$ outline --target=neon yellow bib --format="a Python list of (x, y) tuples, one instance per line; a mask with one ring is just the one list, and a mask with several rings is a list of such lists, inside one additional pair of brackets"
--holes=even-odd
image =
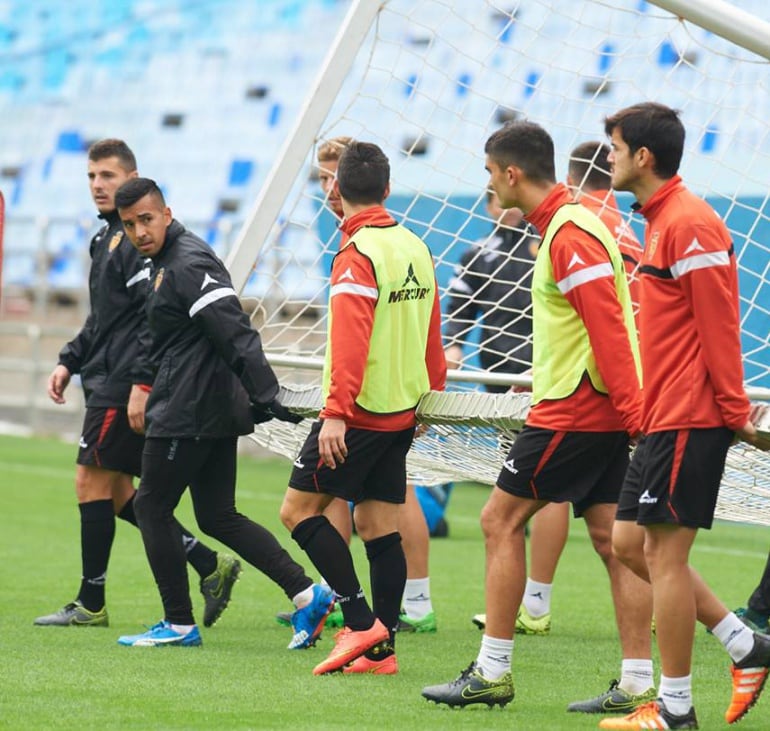
[[(386, 228), (364, 227), (358, 231), (348, 245), (353, 245), (372, 262), (377, 284), (378, 295), (364, 378), (355, 403), (372, 413), (395, 413), (414, 408), (422, 395), (430, 389), (425, 359), (426, 347), (435, 294), (435, 276), (431, 254), (424, 242), (403, 226), (397, 224)], [(327, 347), (323, 380), (324, 399), (329, 393), (333, 355)], [(332, 318), (330, 307), (328, 329), (330, 341)]]
[(641, 382), (641, 372), (638, 345), (629, 290), (621, 255), (616, 242), (601, 220), (579, 203), (564, 204), (555, 214), (546, 231), (538, 252), (533, 274), (532, 292), (533, 306), (533, 402), (566, 398), (576, 390), (586, 372), (594, 388), (601, 393), (607, 393), (607, 388), (599, 372), (584, 323), (562, 292), (554, 278), (550, 250), (553, 238), (562, 226), (570, 221), (597, 239), (608, 252), (617, 295), (623, 309), (626, 330), (636, 365), (637, 375)]

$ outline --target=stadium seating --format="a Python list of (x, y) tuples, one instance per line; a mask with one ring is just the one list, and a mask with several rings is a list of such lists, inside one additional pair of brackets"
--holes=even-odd
[[(5, 283), (27, 285), (35, 269), (33, 249), (39, 245), (42, 216), (94, 220), (85, 180), (86, 151), (91, 141), (106, 136), (123, 137), (136, 150), (141, 172), (158, 180), (177, 215), (204, 236), (219, 252), (227, 248), (222, 236), (245, 216), (300, 109), (307, 90), (350, 3), (340, 0), (221, 0), (216, 3), (140, 0), (6, 0), (0, 7), (0, 185), (6, 196), (9, 214), (31, 222), (29, 228), (19, 225), (8, 228)], [(446, 69), (416, 68), (400, 60), (398, 45), (392, 46), (397, 74), (385, 93), (399, 96), (400, 103), (420, 105), (413, 91), (426, 89), (449, 104), (468, 99), (469, 88), (480, 89), (483, 97), (470, 99), (474, 125), (452, 138), (456, 149), (448, 151), (440, 133), (420, 140), (419, 154), (399, 168), (403, 185), (424, 176), (425, 166), (452, 152), (464, 166), (498, 105), (516, 107), (535, 119), (544, 105), (552, 104), (560, 79), (557, 73), (543, 74), (543, 66), (562, 41), (558, 21), (536, 2), (522, 5), (527, 24), (512, 23), (503, 13), (487, 19), (488, 32), (498, 34), (503, 44), (489, 65), (505, 68), (505, 55), (515, 43), (528, 49), (528, 66), (505, 86), (509, 98), (500, 98), (500, 86), (485, 80), (448, 46)], [(639, 72), (638, 63), (623, 59), (623, 28), (614, 28), (615, 38), (599, 22), (594, 29), (586, 22), (581, 30), (596, 42), (581, 44), (594, 52), (575, 52), (572, 62), (600, 84), (610, 71), (627, 79)], [(52, 286), (75, 285), (82, 272), (83, 236), (58, 236), (46, 243)], [(687, 38), (659, 45), (651, 35), (648, 52), (668, 70), (687, 48)], [(715, 117), (701, 140), (700, 148), (707, 154), (717, 147), (726, 125)], [(419, 48), (430, 41), (417, 23), (407, 27), (386, 29)], [(565, 129), (581, 112), (566, 99), (562, 110)], [(450, 43), (473, 43), (460, 23)], [(403, 128), (403, 140), (419, 140), (419, 129)], [(643, 24), (648, 6), (640, 0), (641, 18), (627, 20)], [(538, 38), (539, 27), (547, 29), (551, 42)], [(584, 93), (596, 93), (597, 83), (587, 85)]]

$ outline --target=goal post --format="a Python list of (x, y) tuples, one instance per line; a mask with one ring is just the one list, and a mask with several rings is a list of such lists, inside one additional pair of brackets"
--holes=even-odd
[(275, 162), (227, 258), (226, 265), (231, 273), (235, 290), (242, 291), (253, 267), (259, 251), (268, 239), (271, 230), (286, 199), (299, 176), (316, 135), (341, 87), (362, 43), (372, 24), (378, 10), (377, 4), (363, 0), (354, 0), (330, 48), (293, 128), (278, 154)]
[(722, 37), (765, 58), (770, 60), (770, 24), (736, 6), (723, 0), (649, 0), (649, 2)]

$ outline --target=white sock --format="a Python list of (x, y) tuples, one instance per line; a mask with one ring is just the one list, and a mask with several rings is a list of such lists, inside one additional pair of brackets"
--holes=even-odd
[(433, 611), (430, 593), (430, 581), (428, 577), (419, 579), (407, 579), (403, 597), (403, 608), (406, 615), (411, 619), (422, 619)]
[(176, 632), (182, 635), (185, 635), (192, 631), (195, 625), (186, 625), (176, 624), (170, 623), (170, 627)]
[(733, 612), (729, 612), (719, 623), (712, 628), (712, 633), (723, 645), (728, 652), (733, 662), (738, 662), (752, 651), (754, 644), (754, 638), (753, 633)]
[(668, 712), (674, 715), (686, 715), (692, 706), (691, 675), (675, 678), (671, 678), (661, 675), (659, 692), (658, 696), (663, 701)]
[(496, 680), (511, 670), (511, 659), (513, 651), (513, 640), (508, 640), (490, 637), (483, 634), (480, 650), (476, 661), (478, 669), (487, 680)]
[(313, 601), (313, 591), (314, 585), (311, 584), (308, 588), (295, 595), (292, 599), (293, 604), (297, 609), (305, 607)]
[(541, 583), (528, 578), (526, 584), (523, 599), (524, 606), (529, 615), (534, 618), (539, 618), (546, 614), (550, 613), (550, 608), (552, 584)]
[(621, 678), (619, 682), (619, 687), (633, 695), (639, 695), (654, 686), (653, 673), (653, 664), (651, 659), (623, 659), (622, 663)]

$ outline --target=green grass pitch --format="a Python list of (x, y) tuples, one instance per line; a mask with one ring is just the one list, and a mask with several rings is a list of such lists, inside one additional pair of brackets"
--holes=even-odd
[[(477, 519), (489, 488), (463, 484), (454, 491), (448, 513), (450, 537), (431, 541), (431, 587), (440, 628), (436, 635), (404, 635), (397, 641), (401, 674), (391, 677), (311, 676), (312, 667), (329, 652), (333, 638), (328, 630), (314, 650), (288, 651), (289, 631), (274, 623), (273, 614), (289, 607), (280, 589), (247, 565), (229, 607), (216, 627), (203, 631), (203, 648), (122, 648), (115, 643), (118, 635), (140, 631), (161, 618), (160, 604), (137, 530), (119, 522), (108, 578), (109, 628), (42, 628), (31, 625), (34, 617), (54, 610), (75, 596), (80, 574), (78, 513), (73, 489), (75, 445), (49, 440), (0, 437), (1, 506), (0, 729), (439, 729), (595, 729), (600, 718), (565, 713), (566, 703), (602, 692), (619, 671), (620, 659), (606, 574), (592, 551), (583, 524), (576, 520), (555, 581), (552, 635), (517, 639), (514, 657), (515, 701), (503, 710), (477, 707), (454, 711), (425, 702), (419, 694), (424, 685), (452, 680), (477, 654), (480, 635), (469, 619), (483, 608), (483, 544)], [(693, 562), (729, 606), (743, 605), (761, 574), (770, 540), (768, 528), (719, 523), (712, 532), (701, 532), (693, 552)], [(272, 529), (290, 552), (316, 575), (278, 520), (278, 509), (289, 471), (288, 461), (240, 459), (238, 502), (241, 511)], [(701, 729), (727, 728), (722, 716), (730, 698), (729, 661), (716, 640), (698, 628), (695, 647), (694, 690)], [(770, 729), (770, 699), (763, 698), (740, 725), (742, 731)], [(364, 586), (368, 578), (362, 544), (354, 537), (353, 550)], [(198, 534), (186, 497), (178, 513), (181, 520)], [(193, 572), (193, 599), (200, 619), (202, 601)]]

